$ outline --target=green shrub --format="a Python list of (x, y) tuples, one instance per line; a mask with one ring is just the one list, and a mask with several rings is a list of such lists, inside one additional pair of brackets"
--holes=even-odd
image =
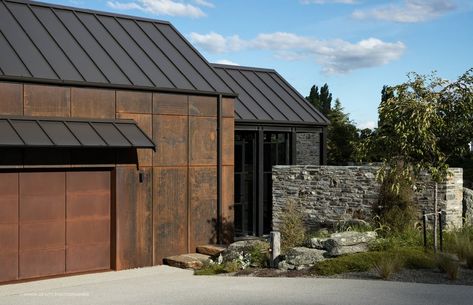
[(201, 269), (193, 271), (195, 275), (213, 275), (227, 273), (231, 273), (239, 271), (241, 268), (240, 262), (236, 261), (229, 261), (231, 262), (226, 262), (221, 264), (213, 263), (206, 263)]
[(447, 255), (442, 254), (437, 256), (437, 261), (438, 267), (442, 272), (446, 273), (448, 278), (451, 280), (456, 280), (458, 276), (459, 270), (459, 263)]
[(465, 225), (463, 228), (448, 232), (445, 233), (445, 247), (448, 252), (456, 254), (460, 260), (466, 260), (469, 255), (473, 252), (473, 226), (469, 225)]
[(257, 243), (252, 246), (248, 251), (249, 256), (250, 260), (250, 265), (254, 267), (267, 267), (269, 264), (269, 249), (266, 244), (262, 243)]
[(402, 267), (402, 262), (399, 258), (398, 256), (393, 257), (389, 256), (383, 256), (377, 261), (373, 264), (373, 269), (379, 276), (381, 278), (385, 280), (389, 279), (392, 275), (393, 274), (399, 271)]
[(410, 269), (434, 269), (437, 265), (435, 257), (432, 252), (426, 252), (421, 248), (403, 248), (398, 251), (399, 257), (402, 257), (403, 267)]
[(391, 232), (384, 235), (384, 237), (377, 238), (377, 239), (370, 243), (369, 247), (371, 251), (386, 251), (399, 249), (409, 247), (407, 248), (416, 247), (422, 247), (423, 243), (421, 232), (417, 229), (411, 228), (405, 230), (401, 232)]
[(280, 228), (281, 238), (281, 249), (284, 254), (289, 248), (300, 246), (304, 244), (305, 238), (306, 233), (303, 221), (303, 215), (297, 202), (293, 200), (289, 200), (286, 206), (283, 211), (283, 214), (281, 218), (281, 224)]
[(380, 252), (369, 252), (365, 253), (355, 253), (355, 254), (337, 257), (333, 259), (319, 262), (311, 268), (312, 273), (318, 275), (325, 276), (349, 272), (362, 272), (370, 270), (374, 264), (376, 262), (381, 258), (384, 253)]

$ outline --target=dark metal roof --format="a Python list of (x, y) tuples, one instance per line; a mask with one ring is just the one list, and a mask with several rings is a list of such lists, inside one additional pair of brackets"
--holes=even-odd
[(67, 7), (23, 0), (0, 0), (0, 79), (20, 79), (49, 82), (59, 82), (69, 84), (92, 84), (96, 86), (113, 86), (142, 88), (187, 90), (192, 91), (220, 93), (230, 93), (231, 91), (220, 78), (201, 54), (168, 22)]
[(100, 120), (93, 121), (83, 120), (76, 120), (65, 118), (45, 118), (23, 117), (0, 117), (0, 146), (5, 147), (53, 147), (76, 148), (96, 147), (111, 148), (155, 148), (155, 145), (137, 125), (133, 120), (116, 120), (112, 121)]
[(279, 74), (274, 70), (249, 67), (236, 66), (216, 64), (211, 64), (219, 75), (238, 97), (235, 106), (235, 120), (243, 122), (258, 122), (262, 123), (266, 122), (271, 123), (278, 122), (282, 124), (286, 123), (316, 125), (327, 125), (330, 121), (315, 108), (294, 88)]

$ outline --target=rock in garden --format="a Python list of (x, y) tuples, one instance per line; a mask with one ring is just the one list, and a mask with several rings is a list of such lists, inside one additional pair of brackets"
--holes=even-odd
[(467, 188), (463, 188), (463, 214), (465, 219), (469, 224), (473, 224), (473, 190)]
[(325, 250), (314, 249), (303, 247), (296, 247), (288, 250), (286, 254), (285, 264), (287, 267), (287, 269), (299, 269), (307, 267), (312, 266), (317, 262), (325, 260), (324, 254)]
[(366, 232), (362, 232), (346, 231), (348, 232), (334, 233), (325, 241), (324, 245), (328, 255), (331, 256), (336, 256), (360, 252), (366, 252), (369, 250), (368, 246), (369, 242), (375, 240), (377, 235), (375, 231)]
[(250, 252), (256, 248), (267, 251), (269, 248), (269, 243), (265, 241), (259, 240), (244, 240), (242, 241), (238, 241), (233, 243), (228, 246), (228, 248), (223, 251), (222, 255), (224, 261), (230, 261), (238, 259), (240, 255), (246, 254)]
[(308, 241), (307, 246), (310, 248), (322, 250), (326, 249), (325, 248), (325, 242), (326, 242), (328, 238), (312, 238)]

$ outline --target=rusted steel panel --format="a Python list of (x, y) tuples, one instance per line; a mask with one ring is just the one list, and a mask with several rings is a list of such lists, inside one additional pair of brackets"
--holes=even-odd
[(126, 91), (116, 91), (116, 109), (117, 113), (123, 112), (128, 113), (152, 114), (152, 98), (153, 94), (148, 92)]
[(217, 122), (216, 118), (189, 117), (190, 150), (190, 165), (216, 165), (217, 161)]
[(20, 212), (19, 216), (20, 224), (20, 229), (19, 278), (27, 278), (52, 275), (64, 273), (65, 267), (64, 245), (65, 223), (65, 172), (24, 172), (20, 174), (20, 188), (19, 192)]
[(111, 119), (115, 119), (115, 91), (111, 90), (84, 88), (72, 88), (71, 89), (71, 117), (88, 118)]
[(1, 99), (0, 108), (0, 113), (3, 115), (23, 115), (23, 84), (14, 83), (0, 82), (0, 101)]
[(215, 97), (199, 96), (189, 96), (189, 115), (200, 116), (217, 116), (217, 98)]
[(48, 249), (46, 250), (40, 250), (20, 251), (19, 260), (19, 279), (26, 279), (36, 277), (40, 277), (63, 274), (65, 273), (65, 249)]
[[(121, 113), (117, 113), (117, 118), (122, 119), (131, 119), (135, 120), (140, 128), (145, 132), (148, 137), (152, 138), (152, 115), (150, 114)], [(138, 164), (145, 167), (152, 166), (153, 150), (149, 149), (137, 149)], [(129, 155), (129, 151), (120, 150), (118, 154), (117, 159), (117, 164), (123, 164), (128, 162), (124, 160), (130, 160)], [(158, 146), (160, 145), (158, 142)]]
[(99, 244), (92, 244), (73, 246), (68, 246), (66, 254), (67, 259), (66, 264), (66, 272), (70, 273), (77, 272), (85, 271), (104, 270), (110, 269), (110, 244), (101, 243)]
[(23, 150), (23, 159), (24, 167), (29, 168), (61, 167), (70, 167), (71, 162), (71, 158), (70, 151), (68, 150), (49, 148), (36, 148), (32, 149), (28, 148)]
[(65, 172), (21, 172), (20, 177), (20, 223), (39, 221), (64, 221), (65, 217)]
[(0, 168), (22, 168), (23, 166), (23, 151), (22, 149), (10, 148), (4, 148), (0, 149)]
[(24, 115), (31, 116), (67, 117), (70, 117), (71, 112), (70, 97), (70, 88), (64, 87), (52, 86), (38, 85), (24, 84)]
[(153, 265), (162, 264), (163, 257), (187, 253), (188, 251), (187, 243), (188, 239), (188, 225), (187, 221), (188, 217), (187, 182), (187, 168), (161, 168), (155, 167), (153, 171), (154, 173), (153, 192), (154, 196), (153, 209), (154, 254)]
[(223, 118), (222, 129), (222, 161), (223, 165), (234, 165), (234, 151), (235, 147), (234, 138), (234, 118)]
[(67, 204), (66, 241), (67, 248), (66, 253), (66, 272), (72, 272), (93, 270), (110, 268), (110, 243), (111, 229), (110, 224), (111, 196), (110, 192), (111, 182), (110, 171), (85, 171), (81, 172), (67, 172), (67, 183), (66, 200)]
[(223, 98), (222, 101), (222, 116), (225, 117), (234, 117), (234, 107), (235, 99), (231, 98)]
[(234, 166), (223, 166), (222, 171), (222, 212), (223, 242), (226, 244), (233, 242), (234, 232), (234, 212), (233, 208), (234, 204)]
[(129, 168), (116, 168), (116, 261), (115, 265), (117, 270), (148, 266), (152, 266), (152, 247), (153, 243), (152, 238), (152, 182), (153, 180), (151, 168), (140, 168), (143, 173), (142, 182), (140, 182), (139, 173), (135, 167)]
[(153, 139), (157, 146), (153, 159), (153, 165), (158, 166), (158, 165), (171, 166), (187, 165), (188, 161), (188, 117), (184, 116), (154, 115), (153, 118)]
[(18, 278), (18, 196), (18, 173), (0, 173), (0, 257), (0, 282), (14, 280)]
[(162, 93), (153, 93), (153, 113), (156, 114), (181, 115), (188, 115), (188, 95), (182, 95)]
[(195, 250), (196, 246), (203, 244), (211, 244), (216, 242), (217, 198), (217, 167), (205, 168), (196, 167), (196, 168), (189, 168), (190, 186), (190, 236), (189, 240), (191, 252)]

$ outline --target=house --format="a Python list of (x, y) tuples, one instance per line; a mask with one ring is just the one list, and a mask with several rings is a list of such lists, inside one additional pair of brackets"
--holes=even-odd
[[(234, 229), (238, 235), (263, 235), (270, 227), (270, 164), (290, 164), (311, 156), (323, 163), (326, 119), (315, 110), (275, 71), (240, 67), (210, 65), (169, 22), (66, 7), (24, 0), (0, 0), (0, 282), (105, 270), (119, 270), (161, 264), (164, 257), (191, 252), (200, 244), (229, 242), (234, 238)], [(240, 195), (257, 197), (250, 206)], [(321, 147), (311, 154), (311, 141)], [(241, 215), (250, 208), (260, 214)], [(234, 206), (234, 187), (239, 197)]]

